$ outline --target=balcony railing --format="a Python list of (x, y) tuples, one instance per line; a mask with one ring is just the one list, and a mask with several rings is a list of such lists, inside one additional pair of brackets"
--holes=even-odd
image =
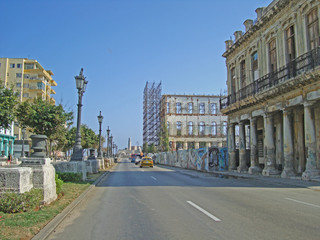
[(304, 54), (290, 62), (286, 65), (280, 68), (273, 72), (271, 72), (236, 92), (226, 97), (220, 99), (220, 108), (223, 109), (236, 102), (244, 99), (251, 96), (254, 96), (289, 80), (306, 72), (315, 68), (315, 67), (320, 65), (320, 46)]

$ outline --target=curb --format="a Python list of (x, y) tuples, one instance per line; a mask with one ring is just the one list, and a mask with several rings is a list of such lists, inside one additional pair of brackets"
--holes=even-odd
[(109, 174), (111, 169), (112, 169), (117, 165), (114, 165), (114, 166), (103, 174), (93, 183), (77, 198), (66, 207), (62, 212), (57, 215), (43, 228), (31, 239), (34, 240), (43, 240), (47, 238), (57, 227), (66, 217), (86, 196), (89, 191), (101, 182), (103, 178), (107, 177)]

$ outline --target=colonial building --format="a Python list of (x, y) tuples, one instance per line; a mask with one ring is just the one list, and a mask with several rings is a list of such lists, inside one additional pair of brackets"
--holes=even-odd
[[(228, 115), (229, 170), (248, 171), (252, 174), (262, 172), (263, 175), (280, 175), (286, 177), (300, 175), (305, 179), (319, 178), (320, 174), (320, 50), (319, 20), (320, 10), (320, 2), (315, 0), (274, 0), (267, 7), (256, 9), (257, 19), (253, 20), (247, 19), (244, 23), (246, 32), (238, 31), (234, 33), (235, 39), (226, 41), (226, 50), (222, 57), (226, 57), (227, 72), (228, 96), (221, 101), (222, 112)], [(237, 151), (235, 141), (235, 126), (239, 128), (239, 150)]]
[(7, 157), (10, 155), (14, 156), (13, 155), (13, 147), (15, 138), (14, 135), (14, 127), (12, 123), (11, 129), (4, 129), (0, 128), (0, 157)]
[(172, 150), (207, 147), (215, 146), (219, 147), (226, 145), (227, 125), (227, 116), (221, 114), (219, 103), (220, 96), (190, 95), (162, 95), (161, 104), (160, 122), (165, 123), (168, 129), (170, 148)]
[[(55, 105), (55, 99), (51, 95), (56, 93), (52, 87), (58, 85), (52, 78), (53, 73), (49, 70), (45, 70), (40, 64), (37, 60), (33, 60), (24, 58), (0, 58), (0, 79), (6, 87), (13, 87), (14, 91), (18, 93), (19, 99), (22, 102), (30, 99), (39, 98), (50, 102)], [(21, 130), (16, 125), (14, 135), (20, 139), (21, 139)]]

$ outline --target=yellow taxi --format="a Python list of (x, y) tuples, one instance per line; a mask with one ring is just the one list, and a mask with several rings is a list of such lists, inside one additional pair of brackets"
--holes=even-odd
[(141, 161), (140, 162), (140, 168), (142, 168), (143, 166), (152, 167), (153, 169), (153, 161), (151, 157), (143, 157)]

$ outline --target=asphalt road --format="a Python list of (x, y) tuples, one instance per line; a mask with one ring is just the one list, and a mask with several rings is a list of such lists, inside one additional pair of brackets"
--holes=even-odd
[(77, 240), (100, 239), (116, 240), (147, 239), (165, 240), (172, 239), (186, 240), (197, 239), (203, 240), (208, 239), (230, 240), (237, 239), (244, 240), (309, 239), (320, 240), (320, 191), (279, 183), (250, 179), (220, 178), (197, 172), (155, 166), (154, 168), (140, 168), (127, 160), (122, 160), (98, 186), (89, 191), (86, 198), (73, 210), (47, 239), (55, 239)]

